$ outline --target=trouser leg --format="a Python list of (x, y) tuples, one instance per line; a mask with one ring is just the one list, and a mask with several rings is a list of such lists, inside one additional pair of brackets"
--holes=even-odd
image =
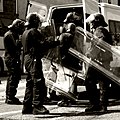
[(92, 105), (96, 105), (94, 106), (99, 105), (99, 101), (100, 103), (99, 98), (99, 93), (97, 89), (97, 85), (92, 83), (91, 82), (90, 80), (88, 83), (87, 81), (86, 88), (87, 94), (89, 98), (90, 104)]
[(108, 106), (108, 92), (109, 84), (107, 80), (108, 79), (103, 78), (103, 79), (99, 81), (100, 93), (100, 100), (101, 106), (106, 107)]
[[(28, 114), (32, 112), (34, 114), (48, 113), (49, 111), (43, 106), (44, 98), (46, 95), (47, 90), (45, 85), (45, 81), (42, 70), (42, 64), (41, 59), (37, 60), (35, 60), (29, 57), (31, 56), (28, 55), (26, 56), (25, 57), (25, 65), (26, 69), (29, 73), (31, 77), (32, 86), (30, 86), (30, 83), (26, 85), (26, 94), (25, 96), (23, 109), (22, 113), (24, 114)], [(28, 102), (30, 104), (30, 108), (33, 104), (33, 111), (31, 108), (31, 111), (27, 105)], [(33, 94), (28, 94), (31, 93)]]
[(7, 80), (6, 93), (6, 98), (10, 99), (14, 98), (17, 92), (17, 89), (19, 81), (16, 80), (15, 81), (11, 75)]
[(44, 78), (39, 78), (41, 79), (34, 79), (34, 83), (33, 92), (33, 104), (34, 106), (38, 106), (43, 105), (45, 96), (46, 96), (45, 93), (46, 95), (46, 90), (47, 90), (45, 86), (45, 82)]
[(33, 110), (32, 106), (33, 96), (33, 81), (29, 73), (26, 79), (26, 86), (24, 99), (23, 104), (22, 114), (31, 114)]
[(50, 112), (43, 106), (44, 100), (45, 96), (46, 98), (47, 89), (45, 85), (45, 80), (43, 76), (38, 79), (38, 78), (35, 79), (34, 77), (34, 81), (33, 94), (33, 114), (46, 114)]
[(21, 74), (20, 68), (17, 66), (15, 67), (13, 67), (9, 69), (9, 76), (7, 80), (6, 91), (6, 97), (10, 99), (14, 98), (17, 92), (17, 90), (20, 78)]
[(91, 105), (99, 105), (100, 100), (99, 99), (99, 93), (97, 87), (97, 81), (95, 77), (96, 72), (95, 74), (94, 70), (90, 69), (89, 70), (87, 76), (86, 75), (85, 85), (89, 100)]
[(33, 95), (33, 81), (29, 73), (26, 79), (26, 85), (25, 94), (24, 98), (23, 105), (27, 106), (31, 106), (32, 108)]
[(42, 64), (41, 60), (36, 60), (36, 62), (34, 62), (34, 67), (33, 72), (31, 72), (34, 83), (33, 90), (33, 105), (36, 106), (43, 105), (44, 100), (47, 95), (47, 90), (45, 85), (45, 81), (42, 69)]

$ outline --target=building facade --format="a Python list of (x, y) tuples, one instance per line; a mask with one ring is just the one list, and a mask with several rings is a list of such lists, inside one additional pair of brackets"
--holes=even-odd
[(6, 31), (7, 27), (12, 21), (14, 19), (17, 17), (16, 10), (16, 0), (0, 0), (0, 36), (4, 34), (4, 31)]
[(96, 0), (99, 2), (103, 2), (113, 4), (118, 5), (119, 0)]
[[(3, 35), (6, 28), (15, 18), (18, 18), (25, 19), (26, 12), (27, 6), (27, 2), (30, 0), (0, 0), (0, 35)], [(49, 7), (54, 5), (63, 4), (81, 3), (83, 1), (81, 0), (33, 0), (31, 1), (41, 2), (39, 3), (44, 4), (48, 6)], [(120, 1), (118, 0), (95, 0), (99, 2), (104, 2), (117, 5), (120, 5)]]

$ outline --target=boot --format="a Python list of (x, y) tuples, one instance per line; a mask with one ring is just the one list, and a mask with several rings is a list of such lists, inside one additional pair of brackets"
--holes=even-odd
[(49, 110), (48, 110), (42, 105), (38, 107), (34, 107), (33, 110), (33, 114), (35, 115), (44, 114), (48, 114), (49, 112)]
[(26, 106), (24, 105), (22, 110), (22, 114), (32, 114), (33, 113), (33, 109), (32, 106)]
[(18, 98), (14, 97), (12, 98), (6, 98), (5, 103), (9, 104), (18, 105), (22, 105), (22, 104), (21, 100), (20, 102)]
[(98, 105), (92, 105), (88, 107), (85, 109), (85, 112), (94, 112), (102, 110), (100, 109), (102, 108)]

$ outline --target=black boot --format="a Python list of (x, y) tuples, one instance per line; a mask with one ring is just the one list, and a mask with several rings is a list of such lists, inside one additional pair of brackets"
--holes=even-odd
[(23, 105), (22, 114), (32, 114), (33, 112), (33, 108), (34, 107), (30, 106)]
[(102, 108), (98, 105), (92, 105), (88, 107), (85, 109), (85, 112), (94, 112), (102, 110), (100, 109)]
[(34, 107), (33, 110), (33, 114), (35, 115), (44, 114), (48, 114), (49, 112), (49, 110), (48, 110), (42, 105), (38, 107)]
[(14, 97), (12, 98), (6, 98), (5, 103), (9, 104), (18, 105), (22, 105), (22, 104), (21, 100), (20, 102), (18, 98)]

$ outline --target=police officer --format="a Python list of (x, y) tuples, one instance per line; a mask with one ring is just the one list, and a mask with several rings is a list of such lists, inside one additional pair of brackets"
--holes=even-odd
[[(81, 66), (82, 66), (79, 60), (79, 59), (76, 58), (69, 54), (68, 53), (69, 48), (72, 47), (73, 47), (73, 41), (75, 33), (75, 30), (78, 25), (81, 25), (77, 23), (80, 23), (76, 21), (79, 21), (77, 20), (76, 19), (75, 12), (69, 12), (66, 16), (65, 20), (62, 22), (64, 22), (63, 26), (60, 27), (60, 32), (61, 34), (59, 38), (61, 42), (62, 41), (63, 42), (61, 46), (60, 46), (61, 62), (62, 66), (64, 66), (68, 68), (74, 70), (78, 70), (76, 71), (77, 73), (79, 69), (80, 70), (82, 69)], [(67, 106), (72, 103), (71, 102), (70, 100), (68, 103), (68, 98), (67, 100), (65, 97), (60, 101), (58, 102), (58, 106)], [(71, 84), (71, 88), (69, 92), (70, 92), (75, 95), (77, 95), (77, 85), (75, 80), (74, 79), (72, 86)]]
[(21, 78), (21, 63), (20, 59), (21, 49), (21, 41), (19, 40), (19, 36), (22, 35), (22, 34), (24, 30), (24, 23), (23, 21), (19, 19), (15, 19), (11, 25), (9, 27), (8, 25), (9, 31), (4, 34), (4, 39), (5, 55), (5, 63), (8, 69), (9, 76), (7, 80), (6, 93), (6, 99), (5, 103), (10, 104), (22, 104), (19, 100), (19, 99), (15, 97), (16, 93), (17, 93), (17, 89), (19, 81)]
[[(43, 20), (41, 16), (40, 16), (36, 13), (29, 13), (26, 18), (26, 23), (24, 24), (28, 27), (27, 28), (23, 34), (22, 42), (25, 56), (25, 67), (27, 72), (28, 72), (26, 80), (26, 89), (23, 104), (22, 114), (32, 114), (32, 113), (36, 115), (37, 114), (46, 114), (50, 112), (43, 106), (44, 100), (45, 99), (47, 90), (46, 92), (45, 80), (43, 75), (42, 66), (42, 62), (41, 60), (43, 56), (45, 51), (60, 44), (60, 42), (58, 41), (45, 41), (43, 34), (41, 32), (41, 24)], [(39, 27), (39, 31), (38, 29)]]
[(59, 29), (60, 33), (62, 33), (66, 32), (68, 23), (74, 23), (74, 17), (73, 12), (69, 12), (66, 16), (66, 17), (63, 22), (63, 26), (59, 26), (61, 27)]
[(66, 32), (67, 26), (69, 23), (73, 23), (77, 26), (75, 27), (79, 26), (83, 27), (83, 16), (80, 14), (76, 12), (71, 12), (67, 13), (66, 17), (63, 22), (63, 26), (60, 26), (60, 33)]
[(64, 60), (64, 59), (67, 55), (68, 54), (68, 50), (70, 47), (73, 41), (75, 32), (76, 26), (74, 23), (70, 23), (66, 26), (69, 26), (66, 28), (66, 32), (62, 33), (59, 38), (59, 39), (62, 43), (62, 45), (60, 47), (60, 52), (62, 60)]
[[(62, 33), (59, 38), (59, 39), (62, 43), (59, 48), (60, 48), (61, 61), (61, 65), (70, 69), (75, 70), (75, 69), (78, 70), (80, 69), (79, 62), (79, 60), (74, 57), (70, 54), (68, 52), (69, 48), (73, 46), (72, 45), (74, 38), (76, 27), (77, 26), (73, 23), (68, 23), (66, 30), (66, 32)], [(70, 101), (66, 98), (64, 96), (62, 100), (58, 102), (58, 106), (67, 106), (72, 103), (70, 102), (72, 101)], [(73, 83), (69, 92), (72, 92), (70, 93), (75, 94), (76, 92), (76, 88), (77, 86), (74, 80)]]
[[(102, 74), (101, 74), (93, 68), (91, 67), (89, 67), (85, 82), (86, 90), (88, 94), (90, 102), (91, 105), (87, 108), (86, 107), (85, 112), (91, 112), (98, 111), (105, 112), (107, 111), (108, 101), (108, 95), (107, 97), (108, 93), (109, 83), (109, 79)], [(86, 21), (89, 23), (90, 23), (91, 29), (94, 31), (92, 31), (95, 36), (111, 45), (113, 44), (112, 38), (108, 31), (105, 27), (107, 27), (107, 23), (105, 22), (104, 17), (103, 15), (99, 13), (94, 13), (96, 14), (92, 14), (88, 17)], [(108, 64), (107, 65), (108, 68), (110, 66), (110, 61), (112, 61), (112, 54), (100, 53), (98, 59), (102, 60), (103, 63), (107, 61)], [(97, 82), (99, 85), (100, 91), (100, 95), (97, 89), (97, 85), (96, 87)], [(109, 59), (106, 59), (105, 54), (108, 56), (109, 54)]]

